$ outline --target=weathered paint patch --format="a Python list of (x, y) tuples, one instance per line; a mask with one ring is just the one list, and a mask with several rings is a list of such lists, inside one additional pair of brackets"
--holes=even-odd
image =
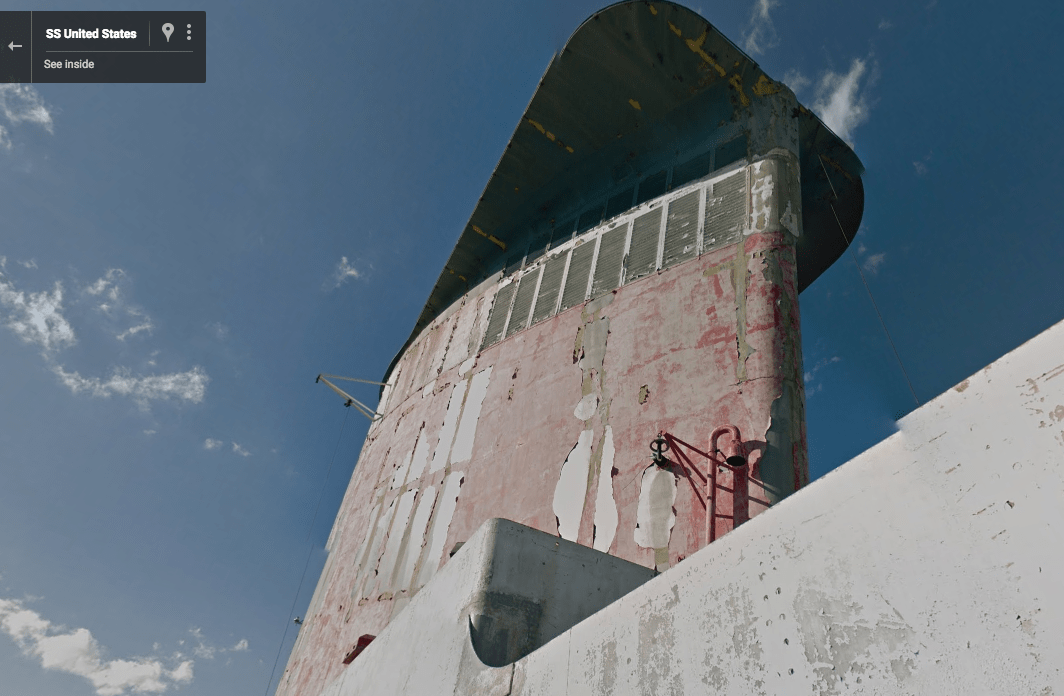
[(403, 459), (394, 472), (388, 489), (393, 490), (402, 486), (405, 482), (407, 473), (410, 467), (411, 459), (413, 453), (411, 450)]
[[(404, 493), (399, 497), (395, 515), (390, 526), (384, 553), (381, 558), (377, 573), (380, 580), (379, 591), (385, 591), (387, 584), (393, 576), (401, 544), (407, 529), (410, 520), (417, 491), (410, 490)], [(373, 583), (369, 583), (371, 588)]]
[(432, 578), (439, 566), (443, 553), (449, 527), (456, 508), (461, 486), (464, 481), (464, 472), (451, 472), (444, 480), (436, 513), (433, 518), (416, 583), (417, 586), (422, 586)]
[(800, 236), (800, 232), (797, 215), (792, 210), (792, 201), (787, 201), (786, 207), (780, 218), (780, 222), (781, 226), (789, 231), (792, 235), (796, 237)]
[[(677, 493), (677, 480), (674, 474), (652, 463), (643, 473), (637, 510), (637, 523), (634, 534), (636, 544), (644, 548), (658, 549), (667, 549), (676, 518), (673, 508)], [(656, 554), (655, 563), (660, 565), (659, 554)]]
[(585, 421), (591, 418), (598, 408), (598, 396), (594, 394), (587, 394), (579, 401), (574, 411), (574, 416), (581, 421)]
[(580, 435), (576, 444), (564, 462), (553, 497), (553, 510), (558, 520), (558, 533), (563, 539), (576, 542), (587, 489), (593, 430), (584, 430)]
[(430, 466), (430, 472), (435, 472), (443, 469), (446, 465), (448, 457), (455, 435), (465, 389), (467, 383), (463, 381), (453, 385), (440, 434), (440, 438), (434, 453)]
[(456, 313), (456, 322), (443, 366), (442, 372), (445, 372), (468, 358), (470, 354), (469, 337), (473, 331), (477, 316), (477, 304), (481, 298), (467, 299)]
[(458, 373), (460, 377), (465, 377), (469, 371), (473, 368), (476, 360), (476, 356), (470, 358), (465, 361), (459, 366)]
[(422, 390), (422, 398), (427, 399), (432, 396), (436, 386), (436, 380), (434, 379), (424, 386)]
[(366, 598), (367, 592), (371, 591), (380, 553), (380, 548), (391, 520), (397, 499), (393, 499), (386, 510), (380, 516), (374, 529), (372, 538), (367, 548), (365, 556), (362, 560), (356, 580), (353, 593), (362, 598)]
[(492, 367), (488, 368), (474, 375), (469, 386), (461, 419), (455, 438), (450, 461), (456, 463), (468, 461), (471, 457), (477, 425), (489, 383)]
[(428, 459), (428, 438), (425, 432), (425, 426), (423, 422), (420, 428), (417, 438), (417, 442), (414, 448), (411, 459), (411, 466), (408, 480), (412, 482), (417, 480), (424, 472)]
[(595, 532), (593, 549), (608, 553), (616, 535), (618, 520), (618, 512), (614, 494), (612, 473), (615, 455), (612, 426), (606, 425), (602, 446), (602, 452), (596, 497), (594, 522)]
[(416, 564), (424, 546), (427, 528), (436, 499), (436, 490), (434, 486), (428, 486), (421, 493), (417, 508), (410, 526), (410, 532), (406, 547), (390, 588), (393, 592), (410, 588)]

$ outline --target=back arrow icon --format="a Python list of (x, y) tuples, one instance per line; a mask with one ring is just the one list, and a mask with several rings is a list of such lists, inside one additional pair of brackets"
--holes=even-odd
[(13, 40), (8, 46), (12, 52), (15, 48), (19, 48), (23, 46), (22, 45), (18, 45), (13, 43)]

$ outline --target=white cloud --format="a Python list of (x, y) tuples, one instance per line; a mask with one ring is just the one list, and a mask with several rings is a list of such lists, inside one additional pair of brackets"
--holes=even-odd
[(128, 337), (135, 335), (142, 332), (147, 332), (150, 334), (154, 326), (150, 320), (141, 324), (131, 327), (117, 335), (116, 338), (123, 341)]
[(18, 261), (19, 264), (25, 268), (30, 269), (37, 269), (38, 267), (37, 263), (36, 263), (35, 259), (31, 259), (28, 261)]
[(225, 340), (228, 336), (230, 328), (221, 322), (213, 322), (207, 324), (207, 328), (211, 329), (212, 331), (219, 340)]
[(893, 27), (892, 22), (886, 19), (881, 19), (877, 26), (881, 30), (887, 30)]
[(886, 252), (881, 252), (881, 253), (869, 255), (865, 260), (863, 266), (864, 269), (874, 274), (878, 271), (879, 267), (884, 263), (886, 256)]
[(773, 48), (778, 44), (778, 37), (769, 12), (779, 4), (776, 0), (756, 0), (748, 25), (748, 31), (744, 34), (746, 51), (752, 54), (762, 54), (766, 50)]
[(214, 654), (218, 649), (205, 643), (203, 639), (203, 631), (197, 628), (188, 629), (188, 633), (192, 633), (196, 640), (196, 646), (193, 650), (193, 654), (198, 658), (202, 658), (205, 660), (214, 660)]
[(109, 397), (114, 394), (131, 397), (144, 408), (150, 400), (164, 400), (173, 398), (198, 403), (203, 400), (209, 378), (203, 368), (197, 366), (187, 372), (158, 375), (134, 376), (127, 370), (118, 369), (106, 380), (95, 378), (84, 378), (77, 372), (66, 372), (61, 365), (56, 365), (52, 370), (74, 394), (86, 392), (96, 397)]
[(73, 329), (62, 313), (63, 291), (62, 286), (58, 281), (51, 292), (27, 293), (16, 291), (13, 284), (0, 275), (0, 305), (8, 309), (6, 324), (13, 331), (25, 342), (39, 347), (46, 356), (77, 343)]
[(232, 451), (244, 457), (248, 457), (251, 453), (234, 441), (232, 444)]
[(153, 429), (144, 429), (143, 432), (144, 435), (149, 436), (156, 434), (157, 431)]
[(112, 268), (96, 281), (83, 289), (87, 295), (101, 298), (97, 309), (116, 320), (120, 317), (130, 318), (137, 323), (116, 334), (115, 338), (122, 341), (141, 333), (151, 334), (155, 326), (148, 314), (141, 308), (126, 301), (127, 289), (131, 282), (128, 275), (122, 269)]
[(117, 300), (117, 281), (126, 275), (123, 270), (115, 268), (107, 270), (104, 276), (91, 285), (85, 288), (85, 292), (91, 295), (97, 296), (102, 294), (110, 288), (112, 297)]
[[(197, 366), (185, 372), (156, 375), (135, 375), (127, 368), (116, 368), (109, 378), (82, 377), (78, 371), (68, 372), (56, 359), (57, 352), (77, 344), (75, 331), (63, 314), (64, 289), (58, 280), (51, 291), (28, 293), (17, 290), (12, 282), (0, 272), (0, 311), (0, 320), (26, 343), (37, 346), (54, 374), (75, 394), (85, 392), (97, 397), (128, 396), (145, 409), (151, 400), (177, 399), (199, 403), (204, 398), (209, 377), (203, 368)], [(83, 294), (104, 299), (97, 308), (111, 316), (117, 313), (135, 319), (138, 323), (115, 335), (121, 340), (144, 333), (150, 334), (155, 325), (142, 309), (126, 303), (118, 283), (128, 276), (120, 269), (110, 269), (103, 277), (83, 289)], [(0, 269), (7, 260), (0, 256)], [(147, 362), (154, 367), (154, 358)]]
[[(0, 112), (9, 124), (17, 124), (25, 122), (41, 126), (49, 133), (53, 133), (53, 122), (51, 113), (36, 89), (29, 85), (11, 83), (9, 84), (0, 84)], [(8, 132), (8, 128), (0, 123), (0, 147), (10, 149), (12, 145)]]
[(193, 680), (193, 661), (189, 660), (183, 662), (176, 668), (170, 672), (170, 678), (178, 682), (187, 683)]
[(784, 74), (783, 81), (793, 92), (798, 93), (811, 84), (811, 80), (803, 75), (798, 69), (790, 69)]
[(165, 669), (162, 661), (146, 658), (103, 660), (101, 648), (88, 629), (78, 628), (71, 631), (64, 627), (55, 625), (32, 610), (26, 609), (20, 601), (0, 599), (0, 629), (12, 638), (25, 656), (37, 658), (44, 669), (69, 673), (85, 678), (92, 684), (98, 696), (120, 696), (129, 692), (144, 693), (164, 693), (174, 682), (186, 683), (192, 680), (192, 661), (185, 662), (172, 670)]
[(362, 273), (350, 264), (347, 257), (343, 256), (335, 271), (333, 278), (334, 284), (333, 288), (339, 288), (342, 284), (351, 279), (357, 279), (361, 277)]
[(229, 650), (235, 652), (240, 652), (247, 651), (249, 648), (248, 639), (242, 639)]
[(214, 450), (220, 448), (224, 443), (222, 441), (210, 438), (207, 438), (204, 443), (204, 448), (207, 450)]
[(815, 383), (818, 373), (826, 367), (833, 364), (840, 362), (841, 358), (837, 356), (820, 360), (811, 368), (803, 374), (806, 395), (809, 396), (823, 390), (824, 386), (822, 382)]
[(812, 107), (828, 127), (845, 141), (852, 144), (852, 136), (855, 129), (867, 120), (869, 107), (865, 93), (870, 81), (861, 86), (867, 67), (866, 60), (855, 59), (847, 73), (841, 74), (829, 70), (822, 75), (817, 86), (815, 100)]

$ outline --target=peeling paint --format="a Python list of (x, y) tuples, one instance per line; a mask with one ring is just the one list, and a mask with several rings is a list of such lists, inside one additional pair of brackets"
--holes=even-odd
[(587, 394), (581, 398), (574, 410), (574, 416), (581, 421), (585, 421), (591, 418), (597, 410), (599, 400), (597, 394)]
[(608, 553), (616, 535), (618, 523), (618, 513), (614, 493), (612, 470), (614, 463), (615, 453), (612, 426), (606, 425), (601, 450), (601, 458), (598, 475), (598, 481), (595, 505), (594, 526), (595, 532), (593, 549)]
[(784, 211), (781, 215), (779, 221), (781, 226), (787, 230), (795, 237), (800, 236), (800, 231), (798, 223), (798, 218), (792, 210), (792, 202), (788, 200)]
[(590, 460), (593, 430), (584, 430), (580, 435), (577, 443), (571, 451), (562, 466), (561, 472), (555, 489), (552, 508), (558, 521), (558, 535), (565, 539), (576, 542), (587, 489), (587, 483)]
[(489, 367), (473, 376), (466, 397), (460, 424), (456, 433), (450, 463), (458, 463), (467, 461), (471, 458), (477, 425), (493, 368)]
[(356, 593), (360, 598), (367, 598), (367, 592), (372, 590), (373, 581), (380, 556), (380, 547), (390, 524), (397, 499), (393, 499), (386, 510), (378, 519), (373, 531), (372, 537), (360, 566), (353, 590), (353, 597)]
[(416, 586), (422, 586), (431, 579), (439, 567), (443, 556), (448, 530), (456, 508), (461, 486), (464, 481), (464, 472), (450, 472), (443, 481), (441, 494), (431, 523), (431, 527), (426, 539), (425, 549), (420, 562), (420, 569), (417, 575)]
[(403, 485), (406, 481), (407, 473), (410, 467), (413, 452), (411, 450), (404, 458), (399, 466), (394, 471), (389, 487), (391, 491)]
[(427, 528), (436, 499), (436, 488), (431, 485), (422, 490), (415, 514), (410, 525), (408, 542), (390, 588), (393, 591), (412, 589), (411, 585), (416, 564), (419, 557), (424, 547)]
[[(676, 521), (676, 516), (673, 508), (677, 494), (677, 478), (673, 473), (652, 463), (644, 471), (640, 484), (640, 491), (637, 512), (637, 523), (634, 533), (635, 541), (640, 547), (666, 551), (665, 563), (667, 567), (667, 551), (672, 531)], [(657, 566), (661, 564), (660, 556), (656, 553), (655, 560)]]
[(464, 381), (454, 385), (452, 389), (440, 434), (440, 438), (430, 464), (430, 472), (440, 471), (445, 467), (455, 435), (465, 390), (468, 383)]
[[(384, 591), (388, 589), (388, 584), (393, 576), (401, 545), (412, 513), (417, 491), (410, 490), (399, 496), (396, 511), (389, 529), (387, 542), (378, 567), (378, 575), (380, 582), (377, 591)], [(373, 583), (368, 583), (371, 588)]]
[(420, 428), (416, 444), (413, 451), (411, 459), (411, 467), (408, 481), (412, 482), (418, 480), (424, 472), (428, 459), (428, 438), (425, 432), (425, 424), (423, 423)]

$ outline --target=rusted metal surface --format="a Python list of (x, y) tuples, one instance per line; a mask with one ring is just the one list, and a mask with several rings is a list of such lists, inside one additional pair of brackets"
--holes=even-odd
[[(761, 104), (791, 91), (766, 75), (759, 66), (697, 13), (674, 3), (641, 1), (612, 4), (584, 22), (553, 59), (518, 124), (415, 325), (411, 342), (438, 314), (514, 257), (518, 259), (542, 237), (557, 239), (560, 232), (571, 233), (573, 220), (608, 217), (617, 199), (639, 186), (638, 201), (663, 193), (669, 172), (673, 187), (697, 171), (700, 160), (710, 152), (729, 161), (766, 151), (764, 137), (777, 137), (769, 123), (754, 123), (747, 117)], [(862, 165), (851, 149), (808, 110), (794, 102), (778, 114), (785, 129), (794, 129), (803, 186), (802, 200), (809, 232), (797, 242), (800, 269), (799, 286), (804, 289), (839, 257), (857, 231), (863, 209)], [(835, 200), (818, 155), (829, 164), (839, 199)], [(843, 239), (827, 202), (832, 201), (846, 231)], [(657, 190), (645, 197), (643, 188)]]
[[(514, 200), (507, 233), (498, 200), (482, 211), (497, 179), (509, 171), (505, 156), (473, 218), (475, 249), (464, 235), (441, 278), (465, 276), (433, 291), (414, 335), (389, 369), (378, 410), (384, 416), (371, 427), (329, 541), (329, 557), (277, 693), (286, 696), (316, 696), (338, 673), (357, 636), (380, 633), (486, 519), (502, 517), (662, 572), (808, 483), (798, 292), (846, 247), (806, 217), (829, 186), (817, 159), (821, 180), (806, 172), (809, 146), (816, 145), (837, 168), (844, 228), (858, 223), (863, 197), (856, 157), (802, 109), (788, 89), (772, 81), (693, 13), (668, 3), (636, 3), (610, 7), (576, 33), (559, 59), (564, 64), (628, 27), (643, 51), (660, 49), (669, 61), (693, 61), (697, 88), (655, 84), (658, 67), (641, 67), (630, 84), (646, 91), (614, 125), (632, 137), (618, 145), (596, 142), (598, 122), (577, 123), (590, 112), (558, 110), (573, 94), (550, 94), (553, 67), (531, 106), (515, 139), (530, 160), (545, 156), (532, 143), (549, 142), (560, 162), (586, 147), (599, 154), (563, 167), (539, 161), (537, 190), (550, 204), (541, 210)], [(616, 154), (614, 147), (638, 152), (646, 174), (604, 183), (590, 173)], [(669, 465), (656, 465), (646, 447), (657, 433), (666, 433), (672, 452)], [(649, 146), (657, 127), (685, 135), (659, 153)], [(609, 41), (600, 46), (603, 65), (628, 65)], [(482, 283), (469, 287), (476, 274), (455, 271), (467, 262), (484, 271)], [(642, 142), (629, 132), (651, 114), (655, 120), (641, 131)], [(558, 135), (554, 123), (568, 124), (575, 135)], [(556, 216), (545, 235), (541, 211)], [(655, 196), (643, 198), (643, 183), (651, 184)], [(490, 274), (489, 251), (501, 270)], [(577, 50), (582, 31), (592, 43)], [(617, 198), (637, 204), (624, 212)]]
[[(402, 361), (399, 384), (381, 407), (385, 417), (371, 428), (330, 542), (330, 558), (278, 693), (295, 696), (313, 695), (342, 668), (346, 651), (359, 634), (377, 634), (449, 557), (447, 552), (489, 518), (501, 516), (661, 571), (791, 492), (806, 478), (794, 234), (771, 224), (762, 232), (746, 234), (736, 243), (623, 286), (517, 333), (448, 369), (445, 342), (465, 351), (471, 337), (453, 335), (453, 326), (487, 328), (469, 317), (481, 314), (492, 287), (434, 323)], [(655, 467), (645, 444), (659, 431), (708, 451), (712, 431), (722, 422), (736, 425), (751, 476), (729, 467), (713, 472), (716, 515), (708, 512), (705, 488), (689, 486), (681, 467)], [(741, 445), (720, 439), (736, 453)]]

